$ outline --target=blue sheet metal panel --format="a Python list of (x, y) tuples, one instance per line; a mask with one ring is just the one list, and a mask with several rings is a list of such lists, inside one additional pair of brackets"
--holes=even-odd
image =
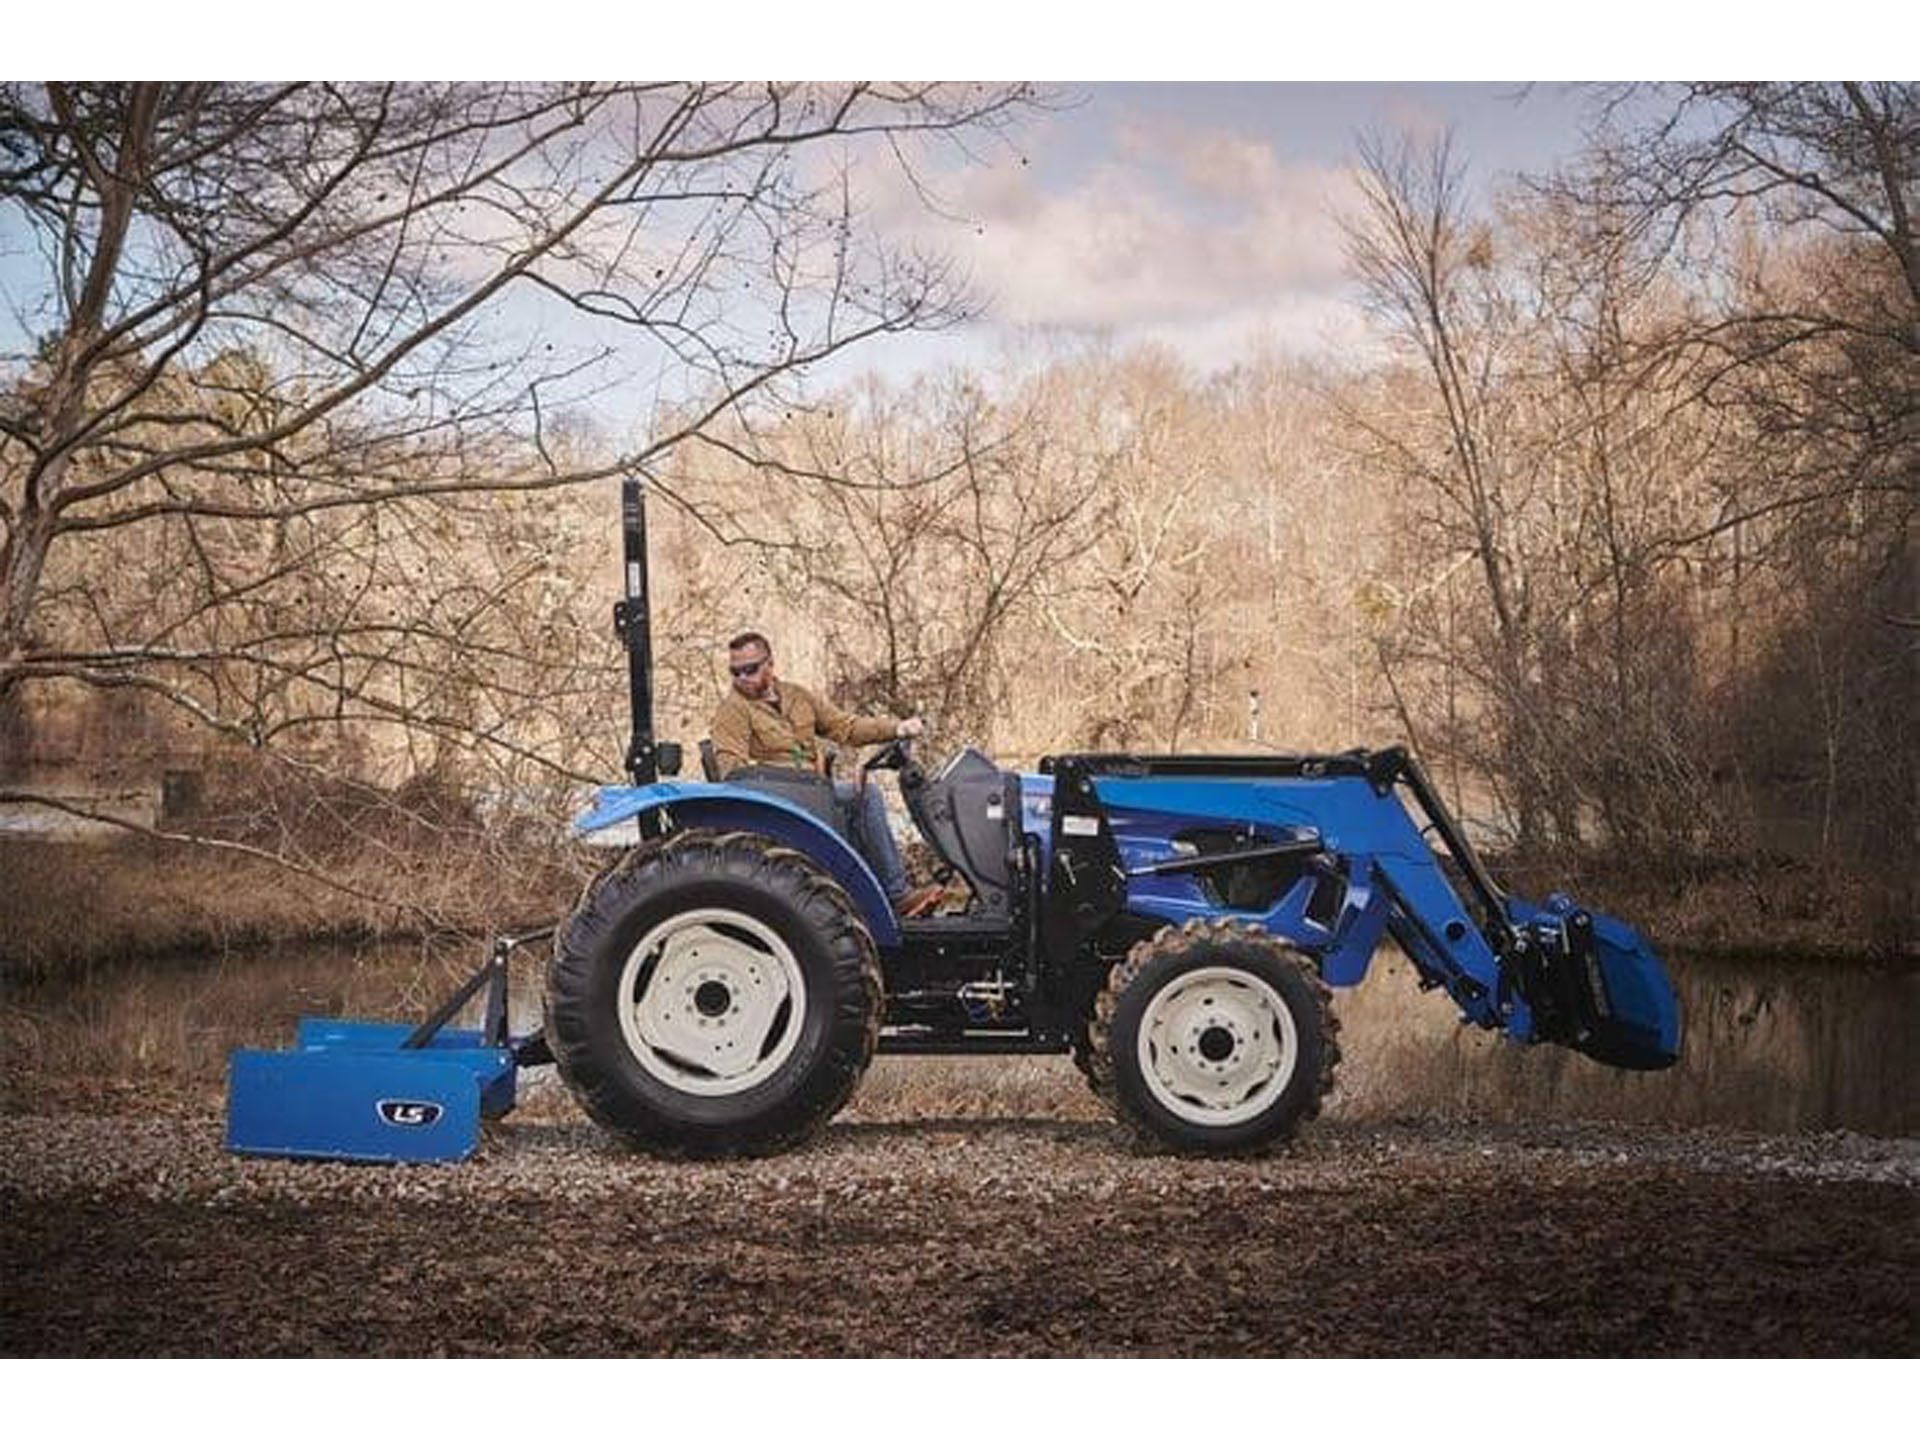
[(1350, 987), (1363, 981), (1392, 913), (1392, 896), (1377, 883), (1375, 867), (1366, 857), (1350, 857), (1348, 864), (1347, 886), (1340, 913), (1332, 926), (1333, 942), (1322, 958), (1322, 976), (1330, 986)]
[[(593, 808), (574, 820), (574, 831), (579, 834), (586, 834), (634, 819), (646, 811), (677, 798), (695, 793), (696, 786), (688, 782), (662, 781), (643, 786), (606, 786), (597, 790)], [(735, 788), (701, 783), (699, 791)]]
[(1267, 910), (1222, 911), (1189, 876), (1138, 877), (1129, 881), (1127, 911), (1177, 924), (1196, 918), (1211, 918), (1226, 913), (1319, 955), (1321, 976), (1332, 986), (1347, 987), (1361, 983), (1392, 913), (1390, 897), (1373, 882), (1373, 866), (1365, 856), (1348, 857), (1348, 880), (1340, 910), (1330, 924), (1318, 923), (1306, 913), (1318, 882), (1314, 877), (1302, 877)]
[(230, 1056), (227, 1148), (241, 1154), (318, 1159), (427, 1163), (460, 1161), (471, 1156), (479, 1140), (482, 1088), (474, 1066), (430, 1050), (396, 1051), (340, 1048), (281, 1051), (236, 1051)]
[(877, 945), (891, 950), (900, 944), (900, 930), (891, 905), (869, 866), (847, 842), (803, 809), (777, 797), (725, 783), (667, 781), (639, 787), (603, 787), (592, 811), (575, 821), (575, 830), (584, 833), (618, 824), (652, 810), (665, 809), (676, 827), (751, 831), (767, 835), (810, 856), (847, 889)]
[(1022, 807), (1021, 823), (1024, 833), (1039, 844), (1042, 874), (1051, 864), (1051, 819), (1054, 776), (1037, 773), (1019, 775)]
[[(1327, 850), (1341, 856), (1350, 882), (1341, 913), (1330, 927), (1318, 927), (1304, 915), (1303, 892), (1291, 892), (1266, 914), (1237, 913), (1320, 954), (1322, 974), (1332, 985), (1358, 984), (1383, 933), (1391, 933), (1425, 979), (1444, 986), (1468, 1020), (1528, 1043), (1536, 1038), (1535, 1015), (1503, 974), (1500, 960), (1395, 790), (1382, 795), (1363, 777), (1285, 778), (1101, 777), (1095, 781), (1124, 864), (1132, 870), (1172, 856), (1172, 837), (1196, 822), (1254, 828), (1268, 837), (1303, 828), (1317, 831)], [(1614, 1018), (1636, 1033), (1618, 1043), (1639, 1047), (1639, 1057), (1607, 1063), (1669, 1064), (1678, 1054), (1682, 1016), (1661, 960), (1635, 931), (1611, 916), (1593, 915), (1594, 950)], [(1127, 910), (1172, 923), (1218, 912), (1187, 876), (1141, 876), (1129, 881)], [(1050, 843), (1052, 776), (1023, 776), (1023, 827), (1046, 849)], [(1574, 902), (1556, 895), (1543, 907), (1510, 897), (1510, 918), (1521, 927), (1543, 917), (1564, 918)]]
[[(1129, 824), (1161, 826), (1160, 816), (1175, 819), (1163, 832), (1167, 834), (1197, 820), (1255, 825), (1272, 829), (1303, 827), (1318, 831), (1329, 850), (1356, 853), (1397, 853), (1412, 856), (1431, 853), (1394, 795), (1381, 795), (1362, 777), (1336, 777), (1317, 779), (1129, 779), (1098, 777), (1096, 791), (1109, 810), (1135, 812)], [(1122, 826), (1115, 820), (1116, 840), (1121, 838)]]
[(467, 1066), (481, 1086), (482, 1113), (490, 1119), (511, 1112), (516, 1102), (516, 1070), (509, 1047), (488, 1047), (480, 1030), (443, 1027), (429, 1039), (427, 1046), (416, 1052), (401, 1052), (401, 1045), (416, 1027), (413, 1023), (338, 1019), (325, 1017), (301, 1017), (296, 1026), (296, 1046), (302, 1049), (368, 1050), (426, 1055)]
[[(1174, 924), (1226, 914), (1260, 924), (1265, 928), (1317, 951), (1328, 947), (1334, 938), (1330, 929), (1307, 918), (1305, 912), (1316, 883), (1312, 877), (1303, 877), (1282, 894), (1272, 907), (1265, 909), (1225, 909), (1207, 895), (1193, 875), (1135, 876), (1129, 879), (1126, 909), (1133, 913), (1160, 918)], [(1150, 861), (1137, 860), (1135, 847), (1123, 848), (1123, 861), (1130, 870)]]
[(1662, 1052), (1677, 1058), (1681, 1050), (1682, 1016), (1676, 992), (1661, 960), (1633, 927), (1608, 914), (1592, 912), (1597, 955), (1604, 970), (1606, 985), (1616, 1016), (1649, 1032)]
[[(413, 1022), (371, 1021), (309, 1016), (297, 1020), (295, 1045), (303, 1049), (355, 1049), (396, 1050), (417, 1027)], [(485, 1047), (480, 1030), (443, 1027), (429, 1041), (427, 1049), (469, 1051)]]
[(1418, 858), (1396, 853), (1380, 857), (1381, 878), (1394, 899), (1389, 930), (1425, 978), (1441, 982), (1469, 1021), (1485, 1027), (1504, 1026), (1515, 1039), (1528, 1040), (1532, 1034), (1530, 1011), (1517, 996), (1503, 996), (1500, 961), (1425, 844)]

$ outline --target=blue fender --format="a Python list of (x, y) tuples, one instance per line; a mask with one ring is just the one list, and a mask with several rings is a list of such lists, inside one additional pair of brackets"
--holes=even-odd
[(846, 889), (878, 947), (898, 948), (901, 938), (898, 922), (882, 886), (862, 857), (842, 837), (801, 807), (766, 793), (724, 783), (663, 781), (644, 786), (610, 786), (599, 789), (593, 809), (573, 822), (576, 833), (587, 834), (632, 820), (651, 812), (661, 812), (675, 829), (759, 832), (808, 855)]

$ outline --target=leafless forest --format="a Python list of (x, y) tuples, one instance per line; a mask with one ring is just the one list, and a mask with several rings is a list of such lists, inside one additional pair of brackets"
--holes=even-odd
[[(1444, 142), (1365, 137), (1347, 235), (1353, 280), (1378, 323), (1375, 349), (1314, 365), (1254, 353), (1225, 373), (1194, 374), (1168, 353), (1045, 346), (1001, 370), (819, 387), (808, 371), (879, 334), (952, 325), (980, 302), (941, 260), (898, 248), (868, 223), (848, 179), (859, 165), (899, 166), (934, 193), (944, 168), (1010, 152), (1061, 98), (1025, 87), (9, 86), (0, 105), (0, 175), (8, 241), (39, 276), (0, 390), (0, 701), (9, 797), (99, 810), (86, 791), (171, 787), (161, 806), (119, 821), (264, 850), (377, 906), (419, 907), (426, 888), (356, 872), (354, 832), (385, 807), (498, 836), (548, 835), (585, 784), (616, 777), (626, 719), (607, 611), (616, 581), (612, 486), (627, 471), (653, 478), (657, 639), (668, 732), (695, 739), (719, 690), (718, 640), (754, 621), (846, 701), (927, 714), (937, 746), (975, 742), (1012, 761), (1064, 747), (1312, 749), (1410, 739), (1463, 807), (1525, 858), (1553, 852), (1640, 877), (1730, 884), (1748, 912), (1781, 905), (1848, 942), (1897, 947), (1912, 938), (1919, 568), (1912, 531), (1920, 297), (1912, 212), (1920, 103), (1910, 84), (1704, 85), (1592, 92), (1590, 146), (1557, 174), (1482, 178)], [(609, 354), (645, 353), (647, 386), (605, 408)]]

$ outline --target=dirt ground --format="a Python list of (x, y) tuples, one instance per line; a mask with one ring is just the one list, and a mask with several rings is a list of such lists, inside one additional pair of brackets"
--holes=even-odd
[(773, 1160), (688, 1166), (627, 1154), (556, 1096), (535, 1096), (464, 1166), (409, 1169), (239, 1160), (225, 1155), (217, 1105), (152, 1113), (48, 1109), (0, 1116), (0, 1351), (10, 1356), (317, 1355), (1913, 1356), (1920, 1266), (1920, 1142), (1836, 1134), (1790, 1137), (1607, 1124), (1319, 1123), (1288, 1151), (1250, 1162), (1134, 1155), (1106, 1122), (1022, 1117), (843, 1118), (808, 1148)]

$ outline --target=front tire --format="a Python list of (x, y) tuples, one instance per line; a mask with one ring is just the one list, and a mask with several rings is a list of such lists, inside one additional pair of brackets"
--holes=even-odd
[(1142, 1141), (1155, 1148), (1214, 1154), (1252, 1153), (1290, 1138), (1301, 1124), (1317, 1115), (1339, 1059), (1329, 991), (1308, 954), (1255, 928), (1226, 921), (1195, 921), (1140, 942), (1114, 970), (1095, 1004), (1087, 1056), (1092, 1086)]
[(772, 1153), (804, 1142), (849, 1099), (875, 1052), (882, 1010), (880, 970), (872, 940), (843, 889), (805, 855), (756, 834), (689, 831), (633, 852), (589, 889), (559, 935), (548, 977), (545, 1033), (561, 1075), (591, 1118), (641, 1148), (663, 1154), (706, 1157)]

